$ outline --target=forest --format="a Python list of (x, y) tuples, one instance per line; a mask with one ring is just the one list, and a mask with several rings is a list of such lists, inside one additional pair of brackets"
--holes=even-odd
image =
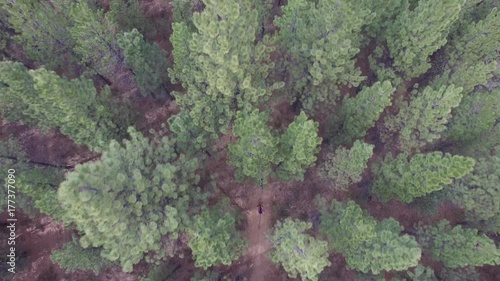
[(13, 281), (496, 281), (500, 279), (500, 4), (498, 0), (21, 0), (0, 0), (0, 280)]

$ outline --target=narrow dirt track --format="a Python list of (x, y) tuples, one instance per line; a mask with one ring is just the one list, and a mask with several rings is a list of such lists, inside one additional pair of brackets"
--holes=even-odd
[[(267, 273), (271, 271), (271, 261), (267, 254), (271, 246), (266, 237), (267, 234), (272, 226), (271, 222), (272, 218), (271, 210), (272, 194), (271, 190), (268, 188), (261, 191), (256, 192), (256, 195), (251, 198), (250, 202), (251, 206), (256, 206), (245, 212), (248, 224), (246, 235), (249, 243), (248, 247), (247, 254), (253, 261), (252, 266), (253, 270), (248, 281), (264, 281)], [(259, 202), (263, 207), (263, 213), (259, 215), (258, 208)]]

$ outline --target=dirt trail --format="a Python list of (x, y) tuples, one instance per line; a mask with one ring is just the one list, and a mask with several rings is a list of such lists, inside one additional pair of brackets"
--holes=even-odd
[[(272, 221), (272, 205), (271, 207), (272, 199), (272, 193), (269, 187), (261, 191), (259, 190), (250, 200), (250, 206), (255, 206), (244, 213), (246, 214), (248, 225), (246, 232), (247, 239), (249, 244), (247, 254), (253, 261), (252, 266), (253, 270), (248, 281), (263, 281), (268, 273), (272, 271), (271, 262), (267, 254), (271, 246), (266, 237), (266, 235), (272, 226), (271, 219)], [(258, 208), (259, 203), (261, 203), (263, 208), (263, 213), (259, 215)]]

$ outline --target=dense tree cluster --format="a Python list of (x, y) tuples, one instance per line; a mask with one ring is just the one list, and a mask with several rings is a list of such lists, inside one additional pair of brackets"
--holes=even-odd
[(370, 21), (374, 14), (368, 9), (360, 5), (356, 5), (350, 1), (323, 0), (318, 2), (303, 0), (291, 0), (283, 9), (283, 15), (275, 18), (274, 24), (280, 28), (278, 39), (289, 54), (289, 58), (286, 64), (286, 69), (290, 74), (290, 87), (292, 101), (298, 100), (302, 102), (305, 110), (312, 111), (321, 103), (326, 102), (330, 103), (335, 102), (339, 95), (338, 85), (345, 85), (357, 87), (364, 78), (359, 69), (355, 67), (355, 56), (359, 51), (361, 40), (360, 30), (365, 23)]
[(67, 175), (59, 190), (59, 198), (66, 212), (70, 222), (74, 223), (79, 230), (85, 233), (79, 240), (82, 247), (103, 247), (102, 256), (113, 261), (118, 260), (125, 271), (131, 271), (133, 265), (141, 260), (145, 252), (158, 250), (158, 245), (161, 245), (161, 236), (168, 234), (170, 239), (176, 239), (180, 230), (185, 229), (191, 220), (190, 215), (194, 210), (190, 207), (200, 195), (195, 189), (198, 179), (194, 171), (197, 167), (196, 159), (187, 159), (182, 155), (177, 155), (174, 150), (175, 141), (165, 137), (158, 140), (150, 141), (133, 129), (129, 129), (131, 140), (126, 140), (124, 146), (113, 140), (100, 161), (77, 166), (74, 171)]
[(56, 128), (73, 139), (78, 144), (84, 144), (95, 150), (100, 150), (108, 144), (110, 140), (120, 136), (119, 129), (114, 121), (115, 117), (111, 109), (110, 90), (106, 88), (98, 94), (91, 80), (81, 79), (66, 80), (55, 73), (42, 68), (35, 70), (28, 70), (22, 63), (6, 62), (0, 62), (0, 100), (2, 101), (1, 112), (7, 112), (3, 116), (11, 120), (33, 123), (43, 129)]
[(167, 72), (168, 66), (166, 56), (162, 50), (155, 44), (152, 44), (145, 41), (142, 34), (135, 28), (130, 31), (123, 33), (117, 40), (118, 45), (123, 49), (126, 66), (131, 68), (134, 74), (135, 80), (142, 94), (146, 96), (151, 93), (158, 95), (165, 94), (166, 89), (162, 89), (162, 85), (167, 81)]
[(281, 136), (276, 135), (266, 123), (269, 117), (265, 112), (260, 112), (256, 109), (250, 112), (238, 112), (233, 131), (234, 135), (238, 137), (238, 141), (230, 145), (228, 149), (230, 154), (230, 164), (237, 167), (236, 174), (237, 179), (242, 180), (249, 177), (263, 186), (267, 181), (267, 177), (273, 172), (272, 167), (273, 164), (277, 165), (277, 175), (284, 180), (303, 180), (306, 168), (310, 167), (317, 160), (315, 155), (319, 150), (319, 145), (322, 139), (317, 135), (318, 127), (318, 123), (307, 119), (305, 112), (300, 113)]
[(434, 259), (442, 261), (445, 266), (451, 268), (470, 266), (480, 266), (486, 264), (494, 265), (500, 263), (500, 250), (491, 239), (484, 234), (479, 234), (477, 229), (470, 229), (459, 226), (452, 227), (447, 220), (442, 220), (435, 226), (418, 225), (418, 236), (421, 244), (425, 247), (429, 248)]
[(223, 264), (229, 265), (240, 256), (245, 248), (246, 244), (236, 229), (236, 222), (235, 213), (227, 211), (227, 201), (225, 205), (216, 206), (208, 210), (204, 210), (201, 214), (194, 217), (192, 225), (187, 230), (190, 240), (188, 244), (192, 251), (196, 261), (195, 265), (206, 269), (214, 265)]
[(364, 273), (378, 274), (382, 271), (399, 270), (403, 270), (417, 265), (421, 255), (421, 250), (414, 238), (408, 235), (399, 236), (403, 229), (395, 219), (387, 219), (381, 222), (377, 222), (374, 218), (370, 216), (358, 205), (352, 201), (340, 202), (334, 200), (330, 207), (325, 204), (324, 200), (320, 199), (319, 201), (322, 214), (322, 218), (320, 228), (320, 233), (329, 241), (331, 249), (344, 255), (348, 266)]
[[(431, 281), (485, 280), (478, 266), (500, 264), (500, 249), (495, 237), (500, 231), (500, 66), (499, 62), (500, 12), (496, 0), (297, 0), (281, 1), (181, 0), (159, 1), (121, 0), (0, 0), (0, 184), (13, 187), (1, 189), (0, 206), (5, 211), (12, 188), (16, 188), (16, 208), (31, 218), (49, 215), (75, 234), (75, 239), (52, 251), (51, 259), (69, 272), (79, 270), (100, 271), (115, 263), (141, 280), (244, 280), (250, 276), (233, 276), (240, 260), (253, 262), (253, 250), (269, 244), (269, 250), (258, 258), (271, 260), (291, 277), (306, 280), (331, 280), (334, 264), (340, 254), (345, 259), (346, 271), (356, 271), (356, 280)], [(46, 156), (36, 142), (62, 136), (82, 153), (94, 155), (88, 161), (79, 155)], [(450, 216), (423, 217), (452, 204), (463, 211)]]
[(418, 154), (410, 158), (407, 153), (401, 153), (395, 159), (389, 154), (380, 166), (375, 166), (374, 171), (376, 177), (374, 183), (373, 192), (385, 202), (391, 199), (396, 199), (405, 203), (409, 203), (416, 198), (441, 189), (446, 185), (451, 184), (453, 179), (458, 179), (466, 175), (472, 171), (475, 163), (474, 159), (457, 155), (444, 154), (440, 152), (433, 152), (425, 154)]
[(302, 280), (318, 280), (318, 276), (324, 267), (331, 265), (328, 256), (327, 242), (319, 240), (303, 232), (312, 227), (312, 223), (307, 223), (302, 221), (294, 220), (288, 218), (284, 221), (276, 224), (274, 231), (270, 236), (270, 240), (273, 246), (271, 254), (271, 259), (275, 262), (280, 263), (287, 272), (290, 277), (296, 278), (299, 274)]

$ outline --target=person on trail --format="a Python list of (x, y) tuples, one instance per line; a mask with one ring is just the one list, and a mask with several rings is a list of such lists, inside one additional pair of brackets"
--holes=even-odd
[(259, 204), (258, 206), (258, 210), (259, 214), (263, 214), (263, 209), (262, 204)]

